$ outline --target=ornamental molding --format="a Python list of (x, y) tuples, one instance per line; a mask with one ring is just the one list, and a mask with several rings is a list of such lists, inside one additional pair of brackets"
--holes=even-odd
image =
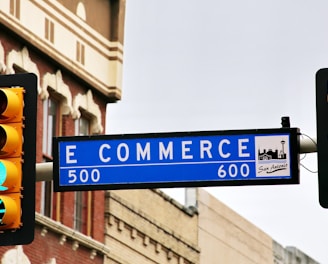
[(35, 215), (36, 219), (36, 223), (41, 226), (41, 230), (45, 229), (55, 233), (60, 234), (59, 239), (59, 244), (63, 245), (63, 244), (68, 242), (72, 244), (72, 250), (77, 250), (80, 246), (80, 245), (90, 250), (90, 259), (94, 259), (98, 254), (104, 256), (108, 257), (110, 254), (110, 249), (104, 244), (96, 240), (77, 231), (68, 227), (61, 223), (53, 220), (47, 217), (36, 212)]
[[(37, 77), (38, 81), (40, 78), (40, 76), (37, 64), (32, 61), (29, 55), (29, 50), (25, 47), (23, 47), (23, 49), (19, 51), (13, 50), (8, 53), (6, 61), (6, 74), (14, 74), (16, 73), (15, 66), (26, 72), (34, 73)], [(40, 88), (38, 83), (38, 91), (40, 94)]]
[(5, 72), (6, 68), (5, 61), (5, 54), (4, 49), (0, 40), (0, 73), (1, 73)]
[(100, 110), (99, 105), (96, 104), (93, 98), (93, 95), (91, 90), (87, 90), (89, 91), (85, 94), (79, 94), (75, 96), (73, 103), (73, 114), (72, 112), (73, 119), (77, 119), (81, 117), (82, 113), (81, 114), (81, 109), (82, 109), (88, 113), (91, 117), (90, 122), (91, 120), (91, 134), (98, 134), (102, 133), (103, 129), (103, 127), (101, 123), (102, 118), (102, 114)]
[(28, 258), (23, 251), (23, 247), (20, 245), (19, 245), (14, 248), (10, 249), (4, 253), (1, 259), (1, 264), (31, 264), (30, 260)]
[(49, 94), (48, 87), (52, 88), (55, 92), (55, 93), (60, 95), (62, 98), (62, 113), (65, 115), (72, 113), (72, 95), (70, 91), (69, 86), (65, 84), (63, 80), (61, 71), (59, 69), (55, 74), (47, 73), (43, 76), (41, 92), (40, 95), (42, 100), (45, 100), (49, 98)]

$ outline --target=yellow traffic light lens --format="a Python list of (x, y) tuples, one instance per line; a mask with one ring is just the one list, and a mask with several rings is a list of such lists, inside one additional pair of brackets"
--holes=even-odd
[(7, 139), (7, 135), (4, 129), (1, 127), (0, 130), (0, 150), (5, 146)]
[(18, 129), (22, 129), (18, 127), (20, 126), (14, 125), (0, 125), (0, 157), (3, 157), (11, 155), (21, 155), (21, 154), (18, 148), (22, 142), (22, 136), (19, 136), (20, 133), (19, 133)]
[(0, 191), (4, 191), (8, 190), (8, 187), (4, 186), (5, 180), (6, 182), (7, 175), (7, 171), (5, 166), (1, 161), (0, 166)]
[(7, 109), (8, 102), (7, 98), (4, 92), (1, 89), (0, 94), (0, 110), (1, 116), (4, 111), (5, 113), (6, 107)]
[(20, 223), (19, 224), (19, 220), (21, 215), (20, 208), (20, 199), (19, 194), (12, 194), (14, 195), (6, 196), (0, 196), (0, 230), (3, 228), (9, 228), (7, 227), (14, 228), (18, 228)]
[(11, 161), (7, 160), (0, 160), (0, 192), (10, 191), (11, 192), (15, 191), (19, 192), (19, 188), (21, 187), (21, 175), (20, 168), (19, 159), (12, 159)]
[(1, 121), (14, 119), (20, 116), (21, 116), (21, 111), (22, 107), (21, 103), (23, 102), (22, 98), (23, 88), (9, 88), (7, 89), (0, 89), (0, 119)]

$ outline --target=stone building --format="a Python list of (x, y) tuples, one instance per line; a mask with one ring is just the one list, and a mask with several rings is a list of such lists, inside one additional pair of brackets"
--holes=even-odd
[(111, 253), (106, 263), (126, 264), (131, 263), (152, 263), (203, 264), (215, 263), (233, 264), (237, 263), (250, 264), (317, 264), (319, 263), (295, 247), (284, 247), (260, 229), (218, 200), (203, 189), (187, 189), (186, 205), (182, 205), (159, 190), (130, 190), (110, 191), (106, 193), (106, 241)]
[(107, 192), (106, 215), (106, 244), (110, 247), (111, 253), (108, 263), (122, 264), (135, 263), (155, 263), (194, 264), (215, 264), (219, 263), (230, 264), (242, 263), (249, 264), (320, 264), (296, 247), (284, 247), (260, 229), (218, 200), (203, 189), (187, 189), (186, 206), (180, 204), (159, 190), (132, 190)]
[(199, 263), (199, 259), (200, 249), (198, 245), (198, 214), (193, 210), (183, 206), (159, 190), (120, 190), (107, 192), (106, 215), (106, 243), (110, 248), (111, 252), (108, 263), (126, 264), (133, 263), (151, 264), (156, 263), (167, 264), (194, 264)]
[[(70, 0), (0, 0), (0, 74), (12, 74), (30, 71), (38, 76), (37, 133), (37, 162), (51, 162), (53, 158), (52, 147), (52, 138), (56, 136), (103, 134), (105, 125), (105, 112), (107, 103), (114, 102), (121, 99), (122, 79), (123, 47), (125, 0)], [(36, 184), (36, 217), (35, 240), (31, 245), (0, 248), (1, 263), (9, 263), (11, 256), (18, 255), (19, 263), (89, 263), (102, 263), (110, 251), (105, 244), (104, 228), (105, 191), (96, 191), (53, 193), (52, 182), (43, 181)]]
[(273, 241), (274, 264), (320, 264), (316, 260), (312, 258), (297, 248), (292, 246), (283, 247), (282, 245), (275, 241)]
[(273, 239), (267, 234), (254, 225), (211, 195), (202, 189), (198, 189), (196, 194), (199, 218), (198, 231), (198, 245), (201, 251), (200, 260), (200, 264), (211, 263), (218, 263), (233, 264), (237, 263), (250, 264), (261, 264), (265, 263), (272, 264), (320, 264), (300, 250), (294, 247), (284, 247)]
[(199, 245), (201, 248), (201, 259), (200, 263), (210, 263), (214, 258), (219, 263), (242, 263), (246, 264), (255, 263), (273, 263), (272, 239), (266, 234), (258, 228), (209, 194), (201, 188), (198, 192), (199, 222)]

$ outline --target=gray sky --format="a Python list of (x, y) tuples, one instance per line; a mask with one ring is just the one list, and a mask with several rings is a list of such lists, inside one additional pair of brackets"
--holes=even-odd
[[(126, 12), (123, 91), (122, 101), (108, 107), (107, 120), (107, 133), (113, 134), (128, 133), (244, 129), (265, 128), (280, 128), (280, 116), (290, 116), (292, 126), (300, 128), (302, 133), (312, 136), (316, 136), (315, 107), (315, 74), (318, 69), (328, 67), (328, 2), (323, 0), (312, 1), (308, 0), (228, 0), (168, 0), (164, 1), (144, 0), (132, 1), (127, 0)], [(326, 251), (328, 240), (328, 211), (319, 206), (318, 197), (317, 175), (301, 168), (301, 185), (275, 186), (212, 187), (206, 189), (212, 194), (252, 222), (278, 242), (285, 246), (295, 246), (322, 263), (328, 263), (328, 255)], [(317, 170), (316, 153), (302, 156), (302, 164), (312, 170)], [(171, 195), (183, 203), (183, 190), (166, 190)]]

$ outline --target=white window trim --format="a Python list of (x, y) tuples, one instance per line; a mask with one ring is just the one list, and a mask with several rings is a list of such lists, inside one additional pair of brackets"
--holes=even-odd
[[(26, 47), (22, 47), (24, 48), (20, 51), (13, 50), (8, 53), (6, 62), (6, 74), (14, 74), (15, 72), (14, 65), (15, 67), (15, 65), (28, 72), (34, 73), (37, 77), (38, 81), (40, 79), (39, 76), (40, 76), (38, 68), (36, 64), (30, 58), (28, 49)], [(40, 94), (41, 88), (40, 90), (40, 86), (38, 83), (38, 91)]]
[(62, 101), (61, 99), (61, 114), (65, 115), (68, 114), (72, 113), (72, 95), (70, 90), (68, 86), (64, 83), (61, 72), (59, 69), (55, 74), (46, 73), (43, 77), (41, 91), (40, 95), (42, 100), (49, 98), (48, 86), (49, 87), (51, 87), (56, 93), (61, 95), (63, 99)]
[(79, 94), (75, 96), (73, 103), (73, 111), (72, 113), (73, 119), (77, 119), (81, 117), (81, 113), (80, 109), (82, 109), (86, 111), (92, 117), (90, 120), (90, 129), (91, 134), (98, 134), (103, 132), (103, 127), (101, 123), (102, 118), (102, 114), (99, 107), (94, 101), (93, 97), (92, 92), (90, 89), (86, 94)]

